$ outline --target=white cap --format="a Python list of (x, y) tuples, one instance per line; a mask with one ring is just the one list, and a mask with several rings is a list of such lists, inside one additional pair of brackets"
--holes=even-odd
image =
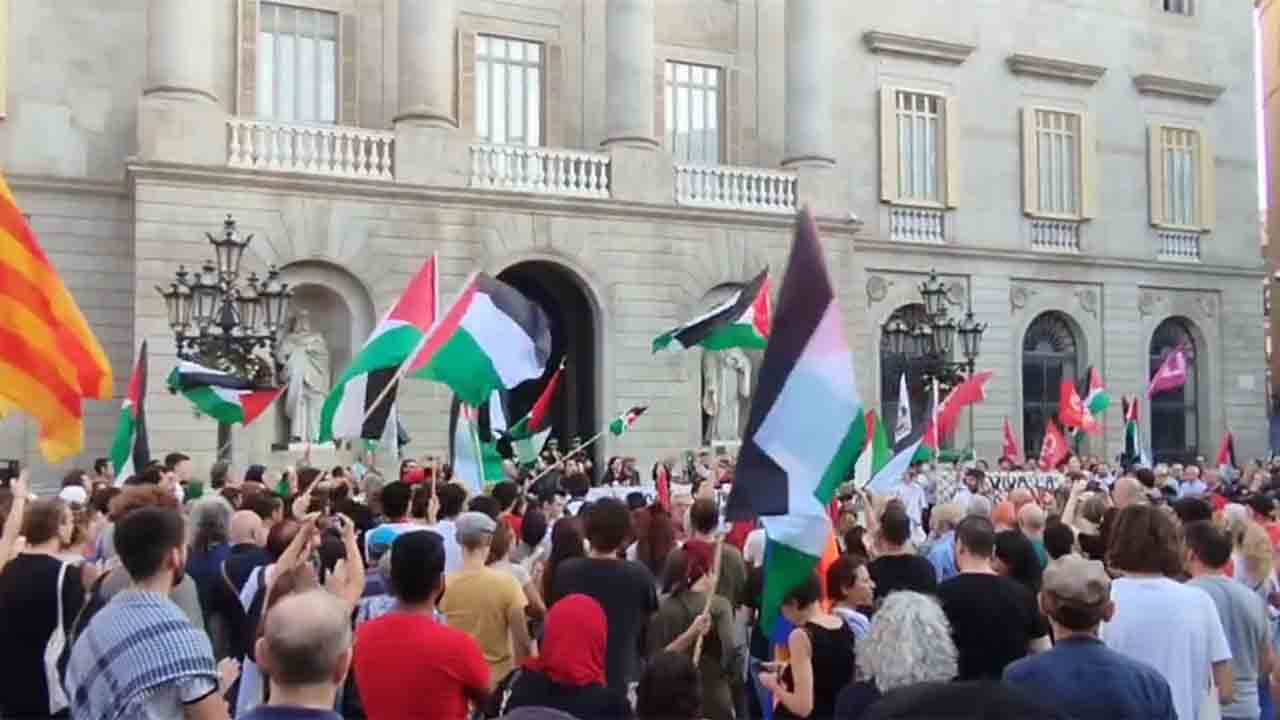
[(83, 487), (74, 485), (62, 488), (57, 497), (69, 503), (84, 504), (88, 501), (88, 493)]

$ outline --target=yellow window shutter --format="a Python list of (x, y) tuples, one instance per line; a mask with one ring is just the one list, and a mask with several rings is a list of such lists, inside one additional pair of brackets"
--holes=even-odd
[(961, 179), (959, 163), (960, 153), (960, 114), (958, 110), (956, 96), (950, 94), (945, 96), (944, 115), (944, 132), (945, 194), (945, 205), (953, 208), (958, 206), (959, 190)]
[(340, 15), (339, 35), (340, 88), (339, 92), (340, 104), (338, 115), (339, 124), (353, 127), (358, 126), (358, 94), (357, 90), (358, 66), (358, 51), (359, 41), (357, 27), (358, 19), (356, 14), (347, 12)]
[(1039, 199), (1038, 195), (1039, 181), (1038, 157), (1035, 127), (1035, 107), (1028, 105), (1021, 108), (1022, 184), (1024, 213), (1028, 215), (1035, 214), (1039, 209)]
[(545, 51), (545, 70), (542, 75), (542, 85), (539, 89), (541, 94), (540, 103), (543, 112), (542, 129), (543, 137), (536, 139), (541, 146), (562, 147), (566, 145), (564, 137), (564, 125), (562, 113), (563, 104), (557, 100), (563, 97), (564, 74), (563, 51), (562, 46), (555, 44), (549, 44), (544, 47)]
[(256, 47), (259, 24), (259, 0), (239, 0), (238, 25), (237, 92), (236, 113), (242, 116), (253, 116), (257, 115), (256, 96), (256, 60), (257, 56)]
[(469, 130), (476, 136), (480, 134), (475, 125), (475, 72), (476, 64), (475, 33), (467, 30), (460, 29), (456, 36), (457, 64), (456, 71), (458, 75), (455, 85), (455, 101), (457, 112), (458, 127), (464, 131)]
[(1202, 130), (1198, 133), (1199, 185), (1199, 225), (1206, 231), (1212, 230), (1215, 222), (1216, 210), (1216, 183), (1215, 160), (1212, 144), (1209, 140), (1206, 132)]
[(1098, 155), (1096, 121), (1092, 112), (1086, 111), (1080, 114), (1080, 189), (1081, 193), (1080, 204), (1080, 215), (1086, 219), (1091, 219), (1097, 216), (1097, 171)]
[(880, 149), (881, 199), (885, 202), (896, 202), (899, 198), (899, 173), (898, 162), (899, 154), (896, 115), (896, 101), (897, 89), (890, 87), (882, 87), (880, 91)]
[(1163, 146), (1162, 127), (1159, 123), (1151, 123), (1148, 128), (1148, 176), (1150, 219), (1151, 225), (1159, 225), (1165, 223), (1164, 200)]

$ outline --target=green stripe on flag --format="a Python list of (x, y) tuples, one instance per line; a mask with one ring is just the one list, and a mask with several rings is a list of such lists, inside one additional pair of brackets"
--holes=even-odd
[(726, 326), (714, 332), (701, 343), (704, 350), (713, 351), (720, 351), (735, 348), (755, 349), (764, 350), (767, 345), (767, 340), (760, 335), (754, 325), (747, 323), (735, 323)]
[(445, 383), (465, 404), (477, 407), (487, 402), (493, 391), (503, 385), (493, 361), (477, 341), (475, 337), (464, 328), (459, 328), (432, 358), (428, 365), (418, 372), (414, 377)]
[(202, 413), (220, 423), (229, 424), (243, 423), (244, 419), (244, 413), (243, 408), (238, 401), (233, 402), (226, 399), (210, 386), (187, 389), (182, 394)]
[(850, 478), (854, 466), (866, 443), (866, 414), (859, 409), (855, 416), (837, 450), (827, 467), (820, 482), (815, 490), (815, 495), (822, 505), (828, 505), (833, 499), (838, 488)]
[(761, 603), (761, 624), (767, 637), (771, 637), (780, 614), (783, 601), (788, 593), (811, 577), (819, 565), (820, 558), (802, 552), (785, 544), (768, 539), (766, 549), (765, 577)]

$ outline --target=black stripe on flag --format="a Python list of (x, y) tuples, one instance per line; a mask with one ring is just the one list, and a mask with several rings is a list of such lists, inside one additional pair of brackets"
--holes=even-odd
[(145, 339), (141, 346), (139, 359), (136, 371), (140, 377), (140, 391), (138, 401), (136, 405), (136, 416), (132, 452), (133, 465), (135, 475), (141, 475), (143, 470), (151, 461), (151, 455), (147, 428), (145, 407), (147, 395), (148, 351), (147, 341)]
[(399, 369), (397, 366), (370, 371), (367, 376), (365, 397), (363, 405), (367, 412), (359, 435), (363, 439), (378, 440), (382, 438), (398, 392), (398, 386), (388, 391), (377, 406), (373, 406), (386, 387), (394, 378)]
[(773, 330), (766, 348), (735, 473), (735, 480), (726, 510), (729, 520), (748, 520), (760, 516), (783, 515), (788, 512), (787, 476), (784, 470), (756, 445), (754, 438), (764, 420), (769, 414), (810, 339), (835, 296), (824, 260), (815, 222), (807, 207), (798, 215), (792, 248), (778, 299)]
[(214, 387), (237, 390), (251, 390), (258, 389), (256, 385), (247, 379), (233, 375), (213, 372), (184, 372), (179, 366), (178, 377), (178, 389), (185, 390), (206, 387)]
[(699, 345), (708, 337), (718, 330), (728, 325), (744, 314), (754, 303), (762, 288), (768, 275), (767, 267), (742, 288), (735, 302), (710, 315), (698, 319), (674, 332), (673, 337), (683, 348), (690, 348)]
[(526, 297), (513, 287), (484, 273), (479, 273), (474, 281), (478, 291), (488, 295), (495, 306), (514, 321), (532, 341), (535, 347), (537, 363), (541, 367), (548, 363), (551, 353), (551, 335), (549, 318), (541, 306)]

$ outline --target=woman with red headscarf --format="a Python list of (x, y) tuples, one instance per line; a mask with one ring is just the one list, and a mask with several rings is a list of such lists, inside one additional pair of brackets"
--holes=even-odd
[(513, 673), (507, 685), (508, 696), (496, 698), (503, 706), (498, 709), (503, 713), (521, 707), (544, 707), (562, 711), (580, 720), (627, 720), (633, 716), (630, 704), (624, 694), (609, 690), (606, 680), (606, 653), (608, 629), (605, 613), (597, 601), (584, 594), (572, 594), (559, 599), (547, 614), (540, 646), (540, 656), (526, 662), (522, 668)]
[(734, 720), (734, 707), (730, 681), (734, 664), (732, 609), (725, 597), (712, 595), (709, 613), (703, 614), (707, 604), (707, 593), (713, 592), (716, 584), (713, 568), (716, 546), (703, 540), (689, 540), (680, 553), (673, 553), (668, 563), (664, 590), (665, 598), (649, 627), (650, 650), (652, 655), (664, 652), (674, 652), (692, 656), (698, 635), (703, 635), (702, 653), (697, 663), (702, 687), (702, 716), (714, 720)]

